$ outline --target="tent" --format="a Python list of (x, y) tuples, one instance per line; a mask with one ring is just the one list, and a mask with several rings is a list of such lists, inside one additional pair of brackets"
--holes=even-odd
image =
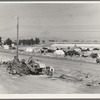
[(81, 50), (82, 49), (78, 48), (73, 49), (77, 52), (81, 52)]
[(33, 52), (33, 48), (26, 48), (26, 50), (24, 51), (29, 52)]
[(4, 45), (4, 49), (9, 50), (9, 45)]
[(34, 48), (33, 51), (35, 53), (41, 52), (41, 48), (37, 47), (39, 48)]
[(64, 56), (65, 54), (63, 50), (57, 50), (53, 53), (56, 55), (60, 56)]

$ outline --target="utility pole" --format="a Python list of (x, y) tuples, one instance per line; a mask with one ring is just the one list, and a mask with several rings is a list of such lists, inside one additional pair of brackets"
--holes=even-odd
[(17, 62), (18, 60), (18, 54), (19, 42), (19, 17), (17, 17), (17, 52), (16, 57), (17, 55)]

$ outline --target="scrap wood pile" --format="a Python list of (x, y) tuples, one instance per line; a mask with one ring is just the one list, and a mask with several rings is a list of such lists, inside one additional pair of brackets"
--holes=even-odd
[(17, 74), (21, 76), (25, 74), (27, 75), (30, 74), (30, 71), (28, 67), (24, 64), (20, 63), (21, 62), (16, 63), (12, 61), (13, 62), (8, 62), (7, 65), (7, 72), (8, 70), (9, 74), (13, 74), (13, 75)]
[(4, 62), (3, 64), (5, 65), (8, 72), (10, 74), (16, 75), (16, 74), (21, 76), (26, 75), (33, 74), (31, 75), (36, 74), (44, 74), (44, 73), (48, 75), (52, 76), (54, 72), (54, 70), (48, 66), (47, 68), (44, 63), (40, 62), (39, 60), (35, 61), (34, 61), (32, 57), (29, 58), (27, 62), (25, 59), (23, 59), (20, 61), (16, 59), (16, 57), (14, 57), (14, 59), (11, 61), (5, 62), (7, 63)]
[(95, 76), (89, 72), (87, 73), (83, 72), (79, 70), (72, 70), (70, 71), (69, 71), (65, 74), (60, 75), (60, 77), (59, 78), (67, 82), (78, 82), (82, 83), (87, 86), (95, 86), (100, 85), (100, 77), (99, 76)]

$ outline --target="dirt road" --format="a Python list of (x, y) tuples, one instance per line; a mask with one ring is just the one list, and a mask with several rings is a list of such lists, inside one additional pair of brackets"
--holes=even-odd
[[(23, 77), (15, 76), (11, 75), (6, 72), (5, 68), (0, 67), (0, 93), (11, 93), (26, 94), (26, 93), (30, 94), (34, 93), (35, 94), (39, 93), (46, 94), (52, 93), (53, 94), (57, 93), (60, 94), (78, 93), (100, 93), (100, 86), (90, 87), (88, 87), (78, 83), (66, 82), (61, 80), (57, 78), (49, 78), (48, 76), (44, 75), (38, 75), (22, 76)], [(81, 70), (87, 72), (93, 72), (91, 73), (100, 75), (99, 73), (100, 71), (100, 66), (99, 64), (95, 64), (76, 61), (62, 60), (57, 59), (45, 58), (34, 57), (34, 59), (38, 59), (41, 60), (48, 65), (54, 66), (56, 74), (57, 75), (59, 76), (61, 73), (65, 73), (66, 71), (70, 69), (71, 70)], [(14, 55), (15, 54), (0, 53), (0, 60), (7, 59), (12, 59)], [(19, 54), (19, 58), (24, 58), (28, 59), (29, 57), (30, 56), (20, 55)]]
[(8, 74), (4, 68), (0, 68), (0, 93), (5, 94), (3, 93), (10, 94), (33, 94), (31, 93), (37, 94), (41, 93), (42, 94), (49, 94), (50, 92), (50, 94), (54, 93), (52, 94), (59, 93), (75, 93), (75, 91), (76, 91), (74, 87), (80, 87), (77, 85), (75, 86), (75, 84), (72, 84), (64, 82), (58, 79), (50, 78), (49, 78), (45, 75), (38, 75), (40, 76), (36, 75), (24, 76), (20, 77), (16, 75), (17, 76), (15, 76)]

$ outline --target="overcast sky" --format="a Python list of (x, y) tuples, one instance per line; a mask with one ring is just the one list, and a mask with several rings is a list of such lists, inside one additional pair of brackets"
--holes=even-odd
[(42, 37), (48, 38), (49, 37), (55, 37), (61, 39), (83, 39), (99, 39), (100, 41), (100, 3), (96, 4), (81, 4), (71, 4), (67, 3), (69, 4), (0, 4), (0, 35), (4, 38), (10, 37), (12, 38), (16, 38), (16, 18), (15, 20), (14, 16), (19, 16), (20, 18), (20, 38)]

